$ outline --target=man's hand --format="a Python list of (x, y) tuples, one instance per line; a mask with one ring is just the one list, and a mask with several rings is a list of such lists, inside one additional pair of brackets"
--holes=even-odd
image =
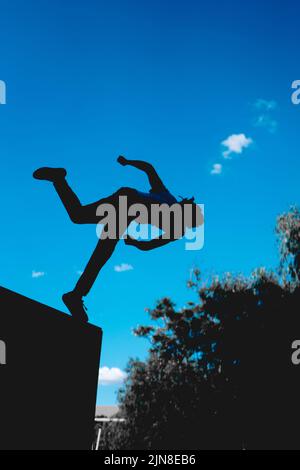
[(139, 241), (131, 237), (127, 234), (127, 238), (124, 239), (125, 244), (128, 245), (135, 246), (140, 243), (139, 242)]
[(123, 156), (119, 156), (117, 160), (117, 162), (121, 164), (122, 166), (126, 166), (127, 164), (127, 159)]
[(163, 239), (161, 236), (150, 240), (145, 240), (143, 241), (137, 240), (131, 237), (127, 234), (127, 238), (123, 240), (127, 246), (128, 245), (134, 246), (139, 249), (143, 251), (147, 251), (155, 249), (163, 246), (168, 244), (173, 241), (175, 241), (175, 239)]

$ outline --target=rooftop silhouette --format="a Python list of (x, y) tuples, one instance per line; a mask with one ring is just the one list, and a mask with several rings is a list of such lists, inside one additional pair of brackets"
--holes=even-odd
[[(1, 398), (0, 405), (0, 449), (7, 450), (61, 450), (90, 449), (93, 433), (102, 333), (101, 329), (90, 324), (79, 322), (71, 316), (4, 288), (0, 287), (1, 310), (0, 321), (0, 338), (6, 349), (6, 361), (0, 365)], [(22, 411), (17, 407), (22, 400)]]

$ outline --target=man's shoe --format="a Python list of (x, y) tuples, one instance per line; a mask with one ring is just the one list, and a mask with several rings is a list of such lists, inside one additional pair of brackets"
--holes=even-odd
[(84, 323), (88, 322), (88, 317), (86, 313), (86, 308), (83, 302), (83, 301), (82, 297), (72, 290), (71, 292), (67, 293), (62, 296), (62, 300), (69, 310), (72, 316), (77, 320)]
[(43, 167), (38, 169), (33, 173), (33, 177), (36, 179), (41, 180), (45, 180), (49, 181), (54, 182), (60, 179), (65, 178), (67, 173), (65, 169), (63, 168), (57, 168)]

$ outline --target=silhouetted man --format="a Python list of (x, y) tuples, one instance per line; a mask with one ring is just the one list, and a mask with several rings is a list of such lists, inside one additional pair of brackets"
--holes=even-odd
[[(100, 238), (94, 251), (75, 287), (72, 291), (63, 295), (62, 300), (76, 319), (86, 322), (88, 319), (83, 301), (83, 297), (87, 295), (96, 279), (101, 269), (111, 256), (118, 242), (123, 236), (131, 222), (138, 219), (136, 215), (125, 217), (126, 223), (122, 226), (119, 222), (120, 197), (125, 196), (129, 207), (135, 204), (143, 204), (149, 211), (153, 205), (165, 205), (172, 206), (176, 204), (182, 207), (190, 205), (192, 209), (192, 218), (183, 228), (182, 236), (186, 228), (200, 226), (203, 222), (201, 211), (198, 206), (194, 203), (194, 199), (183, 199), (179, 202), (168, 190), (163, 183), (153, 166), (149, 163), (137, 160), (129, 160), (121, 156), (117, 160), (123, 166), (129, 165), (145, 172), (148, 177), (151, 188), (149, 192), (141, 192), (133, 188), (123, 187), (109, 197), (101, 199), (89, 205), (82, 205), (77, 197), (66, 181), (66, 169), (44, 167), (37, 170), (32, 174), (34, 178), (52, 182), (56, 191), (73, 222), (79, 224), (98, 224), (106, 218), (99, 215), (99, 206), (109, 204), (116, 209), (118, 233), (115, 237)], [(160, 247), (177, 239), (172, 235), (167, 239), (161, 235), (151, 240), (142, 241), (126, 236), (125, 243), (136, 247), (142, 250), (148, 250)], [(156, 225), (159, 229), (164, 230), (163, 222)]]

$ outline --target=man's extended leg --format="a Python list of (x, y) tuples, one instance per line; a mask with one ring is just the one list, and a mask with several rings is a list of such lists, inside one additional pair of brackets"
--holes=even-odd
[(109, 238), (99, 240), (95, 249), (76, 285), (73, 291), (63, 295), (63, 301), (74, 317), (82, 321), (88, 321), (88, 319), (83, 302), (82, 297), (87, 295), (94, 283), (101, 269), (111, 256), (119, 240), (117, 239), (107, 239)]
[(44, 180), (52, 182), (54, 187), (66, 210), (70, 218), (74, 223), (83, 224), (98, 223), (100, 219), (96, 217), (96, 210), (99, 204), (99, 202), (87, 205), (82, 205), (79, 199), (67, 183), (66, 179), (66, 170), (62, 168), (51, 168), (45, 167), (37, 170), (33, 173), (33, 177), (40, 180)]

